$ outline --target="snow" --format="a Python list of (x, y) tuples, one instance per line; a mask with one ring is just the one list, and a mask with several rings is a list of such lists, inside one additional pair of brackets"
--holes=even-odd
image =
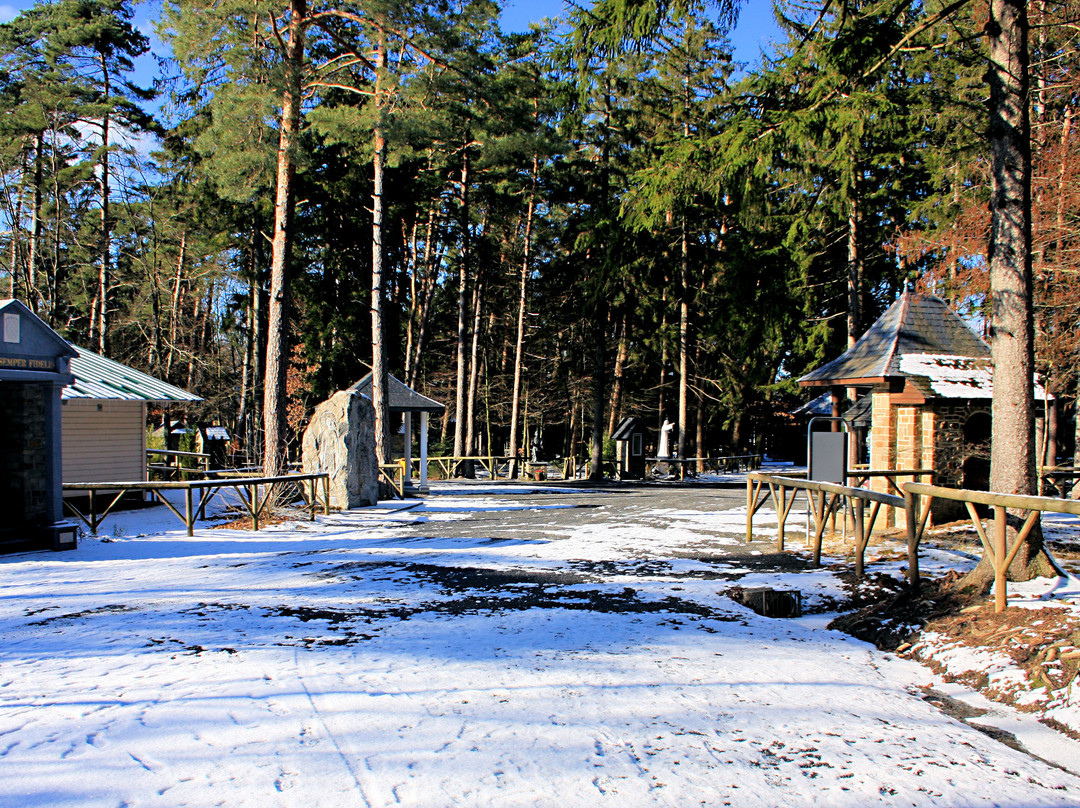
[[(1080, 805), (1080, 778), (999, 742), (926, 702), (921, 686), (943, 686), (927, 669), (825, 628), (825, 615), (779, 621), (758, 616), (721, 594), (730, 585), (797, 588), (809, 599), (843, 598), (843, 583), (830, 567), (811, 572), (772, 572), (720, 554), (744, 551), (745, 509), (714, 511), (685, 507), (626, 513), (614, 492), (577, 527), (554, 521), (568, 510), (568, 489), (439, 486), (431, 497), (272, 526), (256, 533), (200, 526), (192, 538), (162, 507), (111, 516), (100, 539), (84, 537), (77, 550), (0, 558), (0, 806), (596, 806)], [(1041, 727), (1030, 716), (1001, 712), (1013, 734), (1030, 733), (1046, 759), (1080, 761), (1080, 745)], [(468, 526), (482, 518), (497, 520), (498, 531), (480, 535)], [(517, 521), (526, 515), (553, 523), (541, 532)]]
[[(988, 357), (975, 357), (947, 354), (901, 354), (898, 368), (903, 375), (925, 377), (935, 395), (949, 399), (991, 399), (993, 394), (992, 367)], [(1035, 399), (1040, 401), (1050, 397), (1036, 377), (1033, 383)]]

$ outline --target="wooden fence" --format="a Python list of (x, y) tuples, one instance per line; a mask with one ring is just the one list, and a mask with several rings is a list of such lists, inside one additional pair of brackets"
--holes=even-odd
[[(253, 520), (253, 530), (258, 531), (260, 518), (275, 488), (281, 486), (294, 486), (310, 511), (310, 518), (314, 521), (320, 480), (322, 489), (324, 513), (329, 513), (329, 475), (325, 473), (311, 474), (292, 474), (273, 477), (225, 477), (213, 479), (181, 481), (64, 483), (62, 490), (72, 492), (86, 492), (88, 496), (88, 513), (83, 513), (68, 499), (63, 500), (65, 508), (89, 527), (92, 534), (97, 535), (98, 527), (128, 492), (150, 493), (185, 523), (188, 537), (193, 535), (195, 521), (204, 518), (206, 505), (215, 497), (227, 490), (234, 492)], [(182, 490), (184, 499), (183, 514), (164, 494), (169, 490)], [(102, 493), (107, 503), (103, 509), (99, 506)], [(200, 496), (197, 506), (193, 497), (197, 491)]]
[[(909, 584), (916, 589), (920, 585), (919, 548), (929, 519), (931, 502), (935, 497), (964, 503), (975, 531), (994, 570), (995, 578), (995, 610), (1001, 612), (1007, 605), (1007, 570), (1043, 512), (1056, 512), (1080, 516), (1080, 501), (1038, 496), (1008, 495), (962, 489), (954, 489), (909, 481), (898, 486), (902, 496), (871, 491), (864, 488), (812, 481), (791, 476), (751, 473), (747, 481), (747, 541), (752, 541), (754, 516), (771, 497), (778, 517), (777, 551), (784, 551), (785, 524), (800, 490), (807, 493), (813, 520), (813, 563), (820, 566), (821, 547), (826, 524), (841, 507), (845, 515), (851, 517), (854, 527), (856, 576), (863, 576), (865, 551), (882, 505), (905, 509)], [(989, 537), (976, 508), (977, 504), (994, 508), (993, 537)], [(1022, 512), (1013, 544), (1008, 543), (1008, 510)], [(916, 470), (887, 472), (894, 478), (929, 472)], [(870, 505), (869, 520), (866, 516), (866, 504)], [(864, 476), (867, 472), (860, 472), (852, 476)]]
[[(1044, 511), (1080, 515), (1080, 501), (1037, 496), (1009, 495), (962, 489), (953, 489), (917, 483), (906, 483), (903, 487), (909, 513), (918, 513), (919, 497), (927, 498), (926, 512), (932, 498), (947, 499), (964, 503), (974, 528), (994, 569), (995, 575), (995, 609), (999, 612), (1004, 610), (1007, 604), (1007, 589), (1006, 574), (1017, 553)], [(917, 587), (919, 579), (917, 552), (926, 523), (925, 516), (916, 521), (908, 520), (909, 557), (914, 552), (915, 565), (909, 564), (909, 580)], [(1019, 511), (1025, 514), (1012, 545), (1008, 544), (1008, 509)], [(975, 505), (993, 507), (993, 539), (989, 538)]]
[[(835, 516), (837, 509), (842, 507), (845, 517), (850, 516), (854, 526), (856, 575), (863, 577), (865, 550), (882, 505), (905, 508), (904, 497), (859, 488), (809, 480), (802, 478), (753, 472), (747, 477), (747, 542), (752, 541), (754, 516), (771, 497), (775, 506), (778, 519), (777, 552), (784, 551), (786, 522), (800, 491), (805, 491), (811, 506), (810, 510), (813, 518), (813, 564), (820, 565), (821, 548), (827, 523)], [(866, 506), (869, 502), (870, 508), (869, 520), (866, 519)]]

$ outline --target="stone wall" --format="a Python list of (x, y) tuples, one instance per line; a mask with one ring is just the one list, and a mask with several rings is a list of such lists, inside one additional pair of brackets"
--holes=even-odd
[(53, 394), (52, 384), (2, 383), (0, 387), (0, 434), (5, 437), (0, 443), (0, 507), (4, 515), (4, 527), (43, 526), (53, 523), (53, 483), (50, 459), (53, 448), (50, 441), (50, 398)]
[(331, 505), (338, 508), (354, 508), (376, 504), (378, 497), (378, 468), (375, 447), (374, 407), (369, 399), (360, 392), (340, 391), (317, 407), (303, 438), (303, 468), (305, 473), (329, 473)]

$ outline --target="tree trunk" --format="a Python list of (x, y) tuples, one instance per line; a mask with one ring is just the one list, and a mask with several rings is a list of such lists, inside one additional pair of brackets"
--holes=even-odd
[(479, 379), (479, 341), (482, 315), (484, 284), (482, 277), (478, 277), (474, 286), (473, 305), (473, 322), (471, 339), (468, 388), (466, 412), (466, 454), (479, 454), (476, 429), (477, 423), (477, 399)]
[(40, 252), (42, 229), (42, 200), (44, 131), (35, 134), (34, 174), (31, 205), (31, 219), (30, 240), (27, 261), (27, 273), (30, 290), (27, 296), (27, 302), (35, 313), (47, 316), (52, 307), (38, 287), (37, 275), (40, 262)]
[[(1006, 494), (1034, 494), (1036, 490), (1033, 381), (1034, 374), (1031, 254), (1031, 181), (1028, 60), (1028, 24), (1025, 0), (992, 0), (986, 29), (990, 53), (989, 139), (992, 155), (991, 231), (988, 252), (991, 292), (990, 342), (994, 369), (990, 490)], [(1008, 572), (1011, 579), (1020, 580), (1053, 572), (1053, 566), (1043, 550), (1042, 530), (1036, 526)], [(964, 583), (987, 583), (993, 577), (989, 561), (985, 557)], [(1009, 541), (1015, 540), (1016, 524), (1010, 524)], [(1019, 521), (1014, 513), (1009, 522)]]
[(170, 317), (169, 338), (169, 344), (165, 362), (165, 371), (166, 379), (170, 376), (176, 352), (180, 317), (181, 295), (183, 276), (183, 269), (186, 259), (186, 231), (181, 237), (173, 282)]
[(517, 460), (519, 446), (518, 431), (523, 363), (523, 350), (525, 323), (527, 311), (527, 285), (530, 269), (532, 228), (535, 203), (535, 196), (538, 168), (538, 155), (534, 154), (530, 193), (526, 212), (523, 249), (523, 257), (519, 281), (517, 321), (516, 328), (509, 445), (510, 463), (510, 477), (516, 478), (519, 472)]
[(687, 224), (685, 214), (682, 218), (681, 233), (680, 279), (679, 370), (678, 428), (677, 449), (677, 457), (686, 458), (688, 432), (689, 352), (689, 296), (690, 292), (689, 275), (689, 260)]
[(469, 181), (469, 150), (467, 145), (463, 151), (461, 174), (460, 206), (461, 218), (461, 254), (459, 258), (459, 283), (456, 361), (455, 418), (454, 431), (454, 456), (459, 457), (464, 454), (467, 383), (467, 362), (466, 351), (467, 329), (467, 302), (470, 222), (468, 185)]
[(624, 377), (625, 367), (628, 356), (628, 331), (629, 325), (627, 313), (624, 311), (620, 320), (619, 335), (609, 409), (607, 435), (613, 435), (621, 416)]
[(264, 422), (263, 473), (271, 477), (283, 472), (286, 460), (286, 366), (288, 355), (289, 254), (293, 203), (292, 185), (295, 174), (295, 143), (300, 127), (306, 0), (290, 0), (287, 47), (285, 56), (286, 84), (283, 94), (277, 162), (269, 306), (263, 412)]
[(372, 344), (372, 396), (375, 414), (376, 456), (380, 464), (391, 462), (391, 453), (388, 397), (387, 392), (388, 378), (383, 321), (383, 197), (384, 165), (386, 154), (386, 142), (383, 129), (384, 101), (382, 93), (387, 60), (385, 33), (380, 30), (376, 56), (375, 104), (377, 121), (374, 128), (372, 230), (371, 334)]
[[(101, 202), (100, 217), (98, 312), (98, 352), (103, 355), (107, 355), (109, 343), (109, 321), (108, 314), (111, 278), (110, 267), (110, 249), (111, 245), (110, 230), (110, 176), (109, 145), (111, 120), (109, 113), (105, 112), (102, 118), (102, 148), (98, 181)], [(111, 81), (109, 68), (104, 53), (99, 53), (103, 82), (103, 97), (107, 99), (111, 96)]]
[(605, 396), (605, 319), (602, 312), (598, 312), (594, 326), (593, 417), (590, 450), (590, 459), (589, 480), (598, 481), (604, 479), (603, 468), (604, 410)]

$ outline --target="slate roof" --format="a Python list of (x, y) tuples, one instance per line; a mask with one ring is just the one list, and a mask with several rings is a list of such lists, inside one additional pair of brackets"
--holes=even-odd
[[(846, 399), (841, 402), (842, 416), (846, 421), (860, 426), (869, 425), (871, 408), (872, 396), (864, 395), (854, 403)], [(804, 417), (809, 418), (822, 416), (827, 417), (831, 416), (831, 392), (825, 392), (789, 413), (793, 417), (800, 418)]]
[(931, 354), (989, 358), (990, 349), (961, 318), (939, 297), (906, 290), (863, 335), (854, 346), (840, 356), (799, 379), (803, 386), (841, 385), (857, 383), (865, 384), (905, 375), (900, 369), (900, 356), (915, 354)]
[(71, 371), (75, 378), (74, 383), (62, 389), (62, 399), (91, 399), (136, 400), (155, 402), (197, 402), (203, 399), (177, 387), (85, 349), (71, 345), (76, 354), (70, 361)]
[[(992, 375), (993, 369), (989, 359), (948, 355), (924, 354), (910, 354), (900, 357), (899, 369), (926, 398), (963, 399), (992, 399), (993, 393)], [(1036, 377), (1033, 387), (1034, 396), (1037, 402), (1050, 397)]]
[[(388, 404), (390, 413), (425, 412), (436, 414), (442, 414), (446, 409), (444, 405), (413, 390), (392, 375), (388, 375)], [(370, 372), (349, 388), (371, 398), (372, 374)]]

